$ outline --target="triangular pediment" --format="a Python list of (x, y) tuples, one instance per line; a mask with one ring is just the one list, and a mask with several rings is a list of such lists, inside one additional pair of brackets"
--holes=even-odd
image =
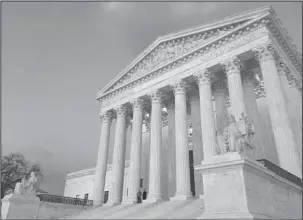
[(270, 6), (265, 7), (235, 15), (211, 22), (207, 23), (203, 25), (183, 30), (160, 37), (144, 51), (116, 77), (98, 93), (100, 95), (105, 94), (127, 84), (134, 79), (144, 75), (165, 64), (180, 57), (189, 52), (194, 50), (200, 46), (206, 44), (214, 39), (231, 32), (235, 29), (269, 12)]

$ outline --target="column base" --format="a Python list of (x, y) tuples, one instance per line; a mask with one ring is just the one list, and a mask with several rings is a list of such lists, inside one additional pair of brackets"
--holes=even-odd
[(144, 203), (155, 203), (162, 202), (165, 200), (161, 197), (163, 196), (149, 195), (148, 195), (147, 199), (142, 201)]
[(98, 208), (96, 207), (102, 207), (103, 205), (103, 203), (95, 203), (94, 201), (93, 206), (94, 207)]
[(176, 195), (170, 198), (169, 200), (172, 201), (178, 201), (191, 200), (195, 198), (191, 195), (183, 195), (179, 194), (179, 196), (177, 193)]
[(121, 204), (122, 202), (123, 201), (119, 202), (112, 202), (110, 201), (106, 203), (110, 206), (116, 206)]
[(137, 202), (138, 204), (137, 199), (129, 198), (127, 199), (123, 201), (122, 200), (122, 204), (137, 204)]
[(302, 190), (301, 186), (295, 184), (266, 169), (263, 165), (246, 157), (236, 152), (215, 156), (203, 162), (203, 165), (197, 166), (197, 171), (200, 172), (203, 178), (205, 212), (201, 215), (200, 219), (224, 219), (228, 218), (233, 219), (275, 219), (279, 218), (286, 219), (300, 219), (302, 215)]

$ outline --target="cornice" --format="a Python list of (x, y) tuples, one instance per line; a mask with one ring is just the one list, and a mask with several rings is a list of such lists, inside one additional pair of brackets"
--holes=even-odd
[(247, 11), (230, 16), (220, 19), (205, 23), (205, 24), (185, 29), (159, 37), (145, 50), (139, 55), (119, 74), (106, 86), (99, 92), (97, 96), (99, 96), (107, 90), (114, 84), (119, 80), (138, 63), (144, 59), (149, 53), (162, 43), (172, 40), (197, 34), (202, 32), (206, 32), (215, 29), (225, 27), (229, 25), (234, 25), (238, 23), (254, 19), (256, 17), (266, 13), (272, 9), (269, 5), (264, 7), (258, 8), (253, 10)]
[(139, 83), (146, 82), (154, 78), (158, 75), (161, 75), (171, 69), (179, 66), (194, 59), (199, 56), (201, 56), (209, 52), (211, 52), (215, 49), (233, 41), (233, 40), (238, 38), (243, 35), (265, 26), (265, 23), (268, 22), (267, 18), (268, 14), (257, 18), (236, 28), (231, 32), (226, 33), (196, 48), (180, 57), (177, 58), (166, 64), (164, 64), (156, 69), (153, 70), (144, 75), (138, 77), (128, 82), (128, 84), (122, 86), (113, 91), (102, 94), (98, 94), (97, 99), (101, 101), (105, 99), (109, 98), (134, 86)]
[(288, 34), (284, 26), (279, 18), (275, 13), (273, 10), (270, 15), (270, 21), (267, 25), (270, 34), (275, 41), (292, 64), (296, 70), (300, 75), (298, 77), (302, 78), (302, 55), (298, 50), (294, 42)]

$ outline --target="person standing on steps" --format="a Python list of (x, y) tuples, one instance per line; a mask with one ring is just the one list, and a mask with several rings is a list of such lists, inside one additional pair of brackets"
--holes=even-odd
[(144, 188), (143, 195), (143, 200), (146, 200), (147, 196), (147, 193), (145, 189)]
[(142, 194), (140, 190), (139, 191), (137, 194), (137, 203), (142, 203), (142, 197), (141, 199)]

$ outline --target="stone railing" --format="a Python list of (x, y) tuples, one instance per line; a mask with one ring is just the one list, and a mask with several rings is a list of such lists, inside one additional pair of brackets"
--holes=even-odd
[(68, 204), (82, 206), (92, 206), (93, 204), (93, 200), (84, 199), (69, 197), (60, 196), (54, 195), (45, 194), (41, 195), (37, 195), (37, 197), (41, 200), (39, 201), (46, 202), (55, 203)]
[(265, 159), (259, 159), (261, 160), (256, 160), (260, 163), (264, 165), (264, 167), (278, 175), (283, 178), (287, 180), (300, 186), (302, 186), (302, 180), (298, 177), (291, 173), (287, 171)]

